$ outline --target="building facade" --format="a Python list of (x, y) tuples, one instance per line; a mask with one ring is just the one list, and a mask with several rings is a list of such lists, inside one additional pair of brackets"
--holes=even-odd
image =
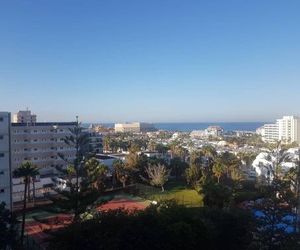
[(223, 135), (224, 131), (224, 129), (222, 127), (218, 126), (209, 126), (207, 129), (203, 130), (195, 130), (190, 133), (190, 136), (193, 138), (202, 138), (215, 137), (219, 137)]
[(295, 142), (299, 144), (300, 144), (300, 118), (295, 116), (285, 116), (281, 119), (277, 119), (276, 123), (274, 124), (266, 124), (262, 127), (257, 130), (257, 133), (261, 135), (263, 140), (263, 141), (273, 143), (279, 141), (283, 143), (291, 143)]
[(59, 157), (59, 153), (64, 155), (67, 159), (71, 160), (75, 158), (75, 148), (66, 144), (64, 138), (70, 134), (70, 128), (73, 128), (77, 124), (74, 122), (38, 122), (34, 123), (11, 123), (11, 156), (12, 170), (17, 168), (25, 161), (30, 161), (38, 168), (41, 175), (52, 175), (56, 174), (56, 167), (64, 167), (67, 163)]
[(12, 207), (12, 196), (11, 192), (12, 186), (11, 170), (10, 155), (11, 142), (10, 141), (10, 125), (11, 117), (10, 113), (6, 112), (0, 112), (0, 202), (5, 202), (7, 206), (7, 208), (11, 209)]
[(156, 130), (153, 124), (149, 123), (134, 122), (132, 123), (119, 123), (115, 124), (115, 132), (122, 132), (120, 133), (129, 132), (133, 133), (148, 132), (154, 131)]
[(30, 110), (25, 110), (27, 111), (20, 111), (17, 113), (13, 115), (13, 123), (33, 123), (37, 122), (37, 117), (34, 113), (33, 115)]

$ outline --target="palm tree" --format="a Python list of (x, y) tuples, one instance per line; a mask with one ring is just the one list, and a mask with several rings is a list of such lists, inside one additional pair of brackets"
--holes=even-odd
[(115, 160), (113, 163), (114, 174), (117, 179), (122, 183), (123, 188), (127, 187), (126, 186), (126, 181), (127, 181), (129, 177), (129, 173), (125, 166), (124, 162), (121, 160)]
[(269, 175), (269, 183), (273, 177), (273, 179), (277, 179), (281, 177), (282, 173), (282, 169), (281, 169), (283, 161), (284, 162), (292, 160), (290, 155), (286, 150), (281, 148), (281, 143), (280, 141), (276, 144), (276, 148), (268, 155), (267, 159), (270, 163), (269, 165), (265, 166), (265, 167), (270, 174)]
[(224, 174), (225, 170), (223, 165), (220, 161), (216, 161), (215, 164), (214, 164), (212, 169), (213, 173), (217, 178), (217, 182), (220, 183), (220, 179), (223, 174)]
[(102, 191), (104, 188), (104, 180), (108, 171), (108, 169), (104, 164), (100, 163), (99, 162), (95, 157), (92, 158), (85, 162), (85, 168), (86, 170), (89, 183), (92, 187), (97, 189), (98, 191)]
[(205, 175), (210, 175), (212, 171), (212, 166), (217, 156), (217, 153), (214, 147), (210, 145), (204, 145), (201, 150), (206, 160), (206, 171), (204, 171)]
[(24, 234), (25, 224), (25, 220), (27, 201), (27, 192), (28, 186), (30, 182), (30, 178), (34, 177), (39, 174), (38, 170), (36, 167), (35, 168), (31, 162), (27, 161), (27, 162), (22, 163), (20, 167), (16, 169), (15, 169), (13, 173), (15, 177), (24, 179), (24, 194), (23, 203), (22, 220), (21, 239), (21, 243), (23, 243)]

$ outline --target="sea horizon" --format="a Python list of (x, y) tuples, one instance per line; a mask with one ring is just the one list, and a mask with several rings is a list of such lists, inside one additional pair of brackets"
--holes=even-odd
[[(222, 127), (225, 131), (256, 131), (256, 129), (269, 122), (148, 122), (152, 124), (153, 124), (156, 129), (160, 130), (184, 132), (190, 132), (194, 130), (201, 130), (205, 129), (210, 126), (218, 126)], [(90, 126), (92, 124), (100, 124), (104, 126), (105, 127), (114, 127), (115, 123), (109, 122), (110, 123), (102, 122), (104, 123), (98, 122), (94, 122), (90, 123), (83, 123), (83, 126), (86, 127)]]

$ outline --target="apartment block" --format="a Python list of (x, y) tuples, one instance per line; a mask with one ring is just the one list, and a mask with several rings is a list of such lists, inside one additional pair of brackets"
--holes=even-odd
[(281, 119), (277, 119), (276, 123), (272, 124), (266, 124), (262, 127), (257, 130), (257, 133), (261, 135), (263, 140), (267, 142), (275, 142), (280, 141), (283, 143), (291, 143), (296, 142), (300, 145), (300, 118), (295, 116), (285, 116)]
[(10, 152), (10, 125), (11, 117), (10, 113), (6, 112), (0, 112), (0, 202), (5, 202), (7, 206), (7, 208), (12, 209), (11, 180), (11, 175)]
[(30, 110), (25, 110), (27, 111), (20, 111), (17, 113), (13, 115), (13, 123), (35, 123), (37, 121), (37, 117), (34, 113), (33, 115)]
[(41, 175), (52, 175), (57, 173), (56, 167), (62, 167), (66, 166), (66, 162), (61, 159), (58, 155), (59, 152), (67, 158), (71, 160), (75, 158), (75, 148), (66, 144), (63, 139), (70, 134), (70, 128), (73, 128), (77, 124), (74, 122), (36, 122), (34, 123), (11, 123), (11, 154), (12, 170), (17, 168), (25, 161), (30, 161), (38, 168)]
[(148, 132), (155, 131), (156, 130), (153, 124), (149, 123), (135, 122), (131, 123), (119, 123), (115, 124), (115, 132), (122, 132), (122, 133), (126, 132), (137, 133), (144, 132)]

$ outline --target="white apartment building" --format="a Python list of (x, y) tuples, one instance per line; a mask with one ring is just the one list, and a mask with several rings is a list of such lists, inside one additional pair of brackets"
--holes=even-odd
[(66, 162), (59, 157), (58, 153), (62, 154), (67, 158), (71, 160), (75, 158), (75, 148), (66, 144), (63, 139), (70, 134), (70, 128), (73, 128), (77, 124), (74, 122), (38, 122), (34, 123), (11, 123), (11, 156), (12, 170), (17, 168), (25, 161), (30, 161), (38, 168), (41, 175), (49, 175), (57, 173), (55, 167), (62, 167), (66, 166)]
[(261, 128), (259, 128), (256, 132), (262, 136), (263, 141), (272, 143), (273, 142), (281, 141), (283, 143), (291, 143), (296, 142), (300, 145), (300, 118), (295, 116), (285, 116), (281, 119), (277, 119), (276, 123), (274, 124), (266, 124)]
[(25, 110), (27, 111), (20, 111), (17, 113), (13, 115), (13, 123), (35, 123), (37, 121), (37, 117), (34, 113), (33, 115), (30, 110)]
[(265, 124), (261, 130), (260, 132), (262, 136), (263, 141), (273, 143), (279, 141), (279, 131), (278, 124), (276, 123), (274, 124)]
[(155, 131), (156, 130), (153, 124), (148, 123), (134, 122), (132, 123), (119, 123), (115, 124), (115, 132), (123, 132), (121, 133), (127, 132), (138, 133), (142, 132), (146, 132)]
[(11, 180), (11, 175), (10, 152), (10, 125), (11, 117), (10, 113), (6, 112), (0, 112), (0, 202), (5, 202), (7, 206), (7, 208), (12, 209)]

